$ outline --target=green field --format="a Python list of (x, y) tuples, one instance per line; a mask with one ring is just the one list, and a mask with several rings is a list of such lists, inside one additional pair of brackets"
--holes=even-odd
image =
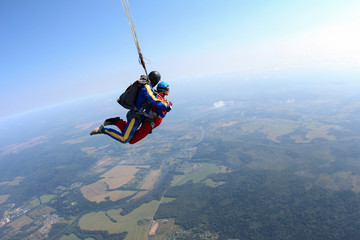
[(175, 179), (173, 182), (176, 185), (181, 185), (187, 183), (188, 181), (192, 181), (195, 183), (201, 182), (203, 180), (209, 175), (214, 173), (218, 173), (222, 171), (220, 167), (215, 164), (214, 164), (202, 163), (204, 164), (199, 164), (198, 168), (190, 172), (186, 175), (180, 180), (175, 183)]
[(53, 199), (56, 198), (56, 195), (42, 195), (42, 196), (34, 198), (31, 202), (32, 206), (32, 207), (36, 207), (49, 202)]
[(171, 186), (176, 186), (178, 181), (179, 181), (185, 176), (183, 175), (175, 175), (174, 174), (173, 179), (171, 183)]
[(46, 203), (50, 201), (56, 197), (56, 195), (44, 195), (40, 196), (40, 199), (41, 203)]
[(176, 198), (172, 198), (164, 197), (163, 198), (161, 201), (162, 204), (174, 201)]
[(227, 182), (220, 181), (222, 182), (216, 182), (210, 179), (206, 179), (203, 183), (207, 185), (208, 186), (212, 187), (216, 187), (226, 183)]
[(60, 240), (82, 240), (79, 238), (74, 234), (69, 234), (71, 235), (65, 235), (60, 238)]
[(124, 232), (128, 232), (126, 239), (129, 240), (139, 240), (146, 239), (147, 235), (151, 222), (152, 218), (156, 211), (158, 206), (159, 201), (151, 201), (150, 203), (146, 203), (141, 206), (125, 216), (121, 216), (122, 209), (117, 209), (106, 211), (94, 212), (84, 215), (79, 221), (78, 225), (81, 229), (95, 231), (106, 231), (110, 234), (120, 233)]
[(35, 207), (40, 206), (41, 203), (39, 198), (35, 198), (31, 201), (32, 207)]
[[(83, 240), (79, 238), (74, 234), (69, 234), (71, 235), (65, 235), (60, 238), (60, 240)], [(86, 240), (96, 240), (93, 238), (85, 238), (87, 239), (83, 239)]]

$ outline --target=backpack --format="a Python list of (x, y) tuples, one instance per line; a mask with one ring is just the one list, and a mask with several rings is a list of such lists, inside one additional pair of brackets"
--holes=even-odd
[(117, 101), (121, 106), (127, 109), (131, 109), (132, 110), (136, 109), (136, 102), (138, 91), (144, 85), (149, 83), (148, 78), (147, 80), (146, 76), (141, 76), (141, 78), (133, 83), (126, 89), (124, 93), (123, 92), (117, 100)]

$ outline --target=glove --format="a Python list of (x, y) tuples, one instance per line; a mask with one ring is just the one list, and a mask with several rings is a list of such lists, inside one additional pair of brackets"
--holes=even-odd
[(168, 105), (167, 108), (167, 112), (170, 112), (172, 110), (172, 106), (170, 105)]
[(140, 78), (140, 80), (147, 80), (148, 78), (149, 77), (145, 75), (141, 75)]

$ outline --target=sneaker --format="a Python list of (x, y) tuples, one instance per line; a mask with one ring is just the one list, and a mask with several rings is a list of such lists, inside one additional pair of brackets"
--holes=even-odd
[(105, 126), (110, 125), (115, 125), (116, 122), (120, 120), (120, 118), (118, 117), (114, 117), (116, 118), (109, 118), (105, 120), (103, 125)]
[(101, 125), (97, 127), (90, 132), (90, 135), (101, 134), (104, 127), (105, 126)]

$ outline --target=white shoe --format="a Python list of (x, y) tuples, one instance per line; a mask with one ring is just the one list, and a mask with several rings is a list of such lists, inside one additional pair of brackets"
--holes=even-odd
[(97, 127), (90, 132), (90, 135), (101, 134), (104, 127), (105, 126), (101, 125)]

